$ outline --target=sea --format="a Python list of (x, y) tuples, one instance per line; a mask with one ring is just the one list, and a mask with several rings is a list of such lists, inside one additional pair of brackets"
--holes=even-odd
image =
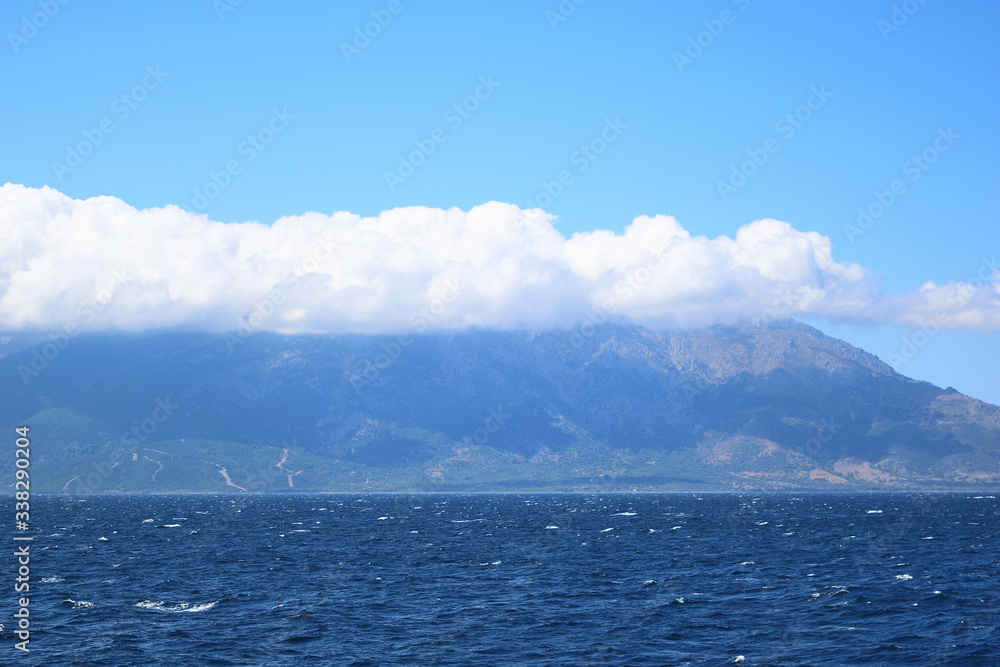
[[(0, 505), (8, 547), (0, 558), (2, 601), (0, 664), (70, 666), (423, 665), (656, 665), (964, 665), (982, 667), (1000, 663), (1000, 501), (990, 493), (878, 494), (763, 493), (728, 494), (596, 494), (32, 495), (30, 529), (15, 531), (13, 498)], [(29, 652), (17, 649), (18, 638), (17, 545), (30, 544)]]

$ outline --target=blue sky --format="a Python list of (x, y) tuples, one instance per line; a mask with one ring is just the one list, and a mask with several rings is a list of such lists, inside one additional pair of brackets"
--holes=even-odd
[[(968, 281), (1000, 248), (996, 188), (1000, 135), (997, 130), (1000, 7), (992, 3), (894, 2), (768, 3), (752, 0), (687, 3), (432, 2), (281, 3), (245, 2), (98, 3), (11, 0), (0, 11), (4, 40), (0, 78), (9, 100), (0, 110), (0, 182), (52, 187), (75, 199), (111, 194), (140, 209), (174, 204), (222, 222), (274, 221), (282, 216), (345, 211), (368, 217), (402, 205), (468, 209), (493, 200), (522, 206), (544, 202), (562, 235), (605, 229), (620, 232), (638, 215), (673, 215), (692, 235), (729, 236), (755, 219), (774, 218), (830, 238), (836, 261), (865, 267), (885, 293), (909, 293), (927, 282)], [(898, 371), (1000, 404), (998, 334), (971, 329), (945, 329), (931, 336)], [(915, 331), (903, 325), (843, 323), (819, 316), (803, 319), (885, 358), (904, 347)], [(903, 187), (863, 233), (844, 231), (896, 181)], [(80, 165), (67, 169), (67, 147), (102, 136)], [(733, 186), (732, 168), (764, 153), (766, 160)], [(206, 197), (205, 186), (230, 163), (237, 165), (224, 187)], [(398, 164), (421, 146), (431, 146), (411, 175)], [(926, 151), (936, 160), (921, 167), (912, 160)], [(571, 177), (556, 189), (560, 171)], [(591, 143), (601, 154), (580, 152)], [(719, 182), (733, 187), (723, 197)]]

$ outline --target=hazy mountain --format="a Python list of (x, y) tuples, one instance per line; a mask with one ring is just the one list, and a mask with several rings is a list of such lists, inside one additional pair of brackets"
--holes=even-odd
[(787, 321), (777, 324), (661, 333), (633, 327), (578, 327), (575, 331), (513, 332), (480, 331), (418, 336), (313, 336), (184, 334), (80, 336), (25, 347), (5, 338), (0, 360), (0, 422), (13, 437), (15, 425), (31, 426), (33, 490), (451, 490), (554, 489), (925, 488), (996, 487), (1000, 482), (1000, 407), (902, 376), (874, 356), (802, 324)]

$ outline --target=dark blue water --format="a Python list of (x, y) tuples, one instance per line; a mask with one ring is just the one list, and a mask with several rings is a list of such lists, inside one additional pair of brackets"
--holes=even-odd
[[(541, 495), (35, 496), (32, 503), (31, 654), (14, 650), (15, 558), (2, 557), (5, 631), (0, 632), (0, 664), (49, 665), (823, 665), (1000, 665), (1000, 503), (988, 494), (906, 495)], [(12, 501), (2, 506), (5, 534), (11, 537)]]

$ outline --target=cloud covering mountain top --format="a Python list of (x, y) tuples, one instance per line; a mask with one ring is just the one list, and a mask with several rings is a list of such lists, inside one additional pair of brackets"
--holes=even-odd
[(139, 210), (112, 196), (77, 201), (53, 189), (8, 184), (0, 187), (0, 330), (141, 330), (178, 327), (208, 331), (267, 330), (286, 332), (391, 332), (482, 327), (497, 328), (570, 326), (585, 321), (621, 320), (663, 329), (798, 316), (826, 316), (837, 320), (1000, 330), (1000, 273), (993, 258), (985, 258), (977, 273), (945, 285), (925, 284), (921, 289), (901, 295), (880, 294), (870, 275), (860, 266), (835, 261), (829, 238), (774, 219), (756, 220), (740, 228), (733, 238), (692, 236), (672, 216), (639, 216), (620, 235), (603, 229), (564, 237), (552, 224), (551, 214), (494, 201), (468, 211), (407, 206), (367, 218), (345, 212), (282, 217), (271, 226), (255, 222), (221, 223), (174, 206)]

